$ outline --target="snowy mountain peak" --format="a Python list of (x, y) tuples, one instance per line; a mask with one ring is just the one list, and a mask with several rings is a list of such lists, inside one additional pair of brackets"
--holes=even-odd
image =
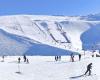
[(86, 16), (82, 16), (81, 19), (91, 21), (100, 21), (100, 13), (96, 13), (98, 14), (90, 14)]

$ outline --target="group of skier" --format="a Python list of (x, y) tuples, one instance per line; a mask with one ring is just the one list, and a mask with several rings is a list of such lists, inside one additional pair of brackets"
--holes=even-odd
[[(24, 62), (29, 63), (29, 61), (27, 57), (25, 56), (27, 55), (23, 55), (23, 58)], [(20, 63), (21, 59), (22, 58), (18, 57), (18, 63)]]
[[(75, 54), (74, 56), (73, 52), (70, 56), (70, 61), (72, 62), (76, 61), (74, 59)], [(78, 54), (79, 58), (79, 62), (81, 59), (81, 54)]]
[[(85, 71), (84, 75), (87, 75), (88, 72), (88, 75), (91, 75), (92, 63), (89, 63), (87, 66), (86, 73)], [(70, 56), (71, 62), (74, 62), (74, 55), (73, 52)], [(55, 61), (60, 61), (61, 60), (61, 56), (55, 56)], [(81, 59), (81, 54), (79, 54), (78, 56), (79, 58), (79, 62)]]
[[(92, 63), (89, 63), (87, 66), (86, 73), (85, 71), (84, 75), (87, 75), (88, 72), (88, 75), (91, 75), (92, 65)], [(24, 62), (29, 63), (29, 61), (27, 57), (25, 56), (27, 55), (23, 55), (23, 58)], [(55, 56), (55, 61), (61, 61), (61, 56)], [(74, 56), (76, 56), (72, 53), (70, 56), (71, 60), (71, 62), (74, 62)], [(22, 62), (21, 61), (21, 58), (19, 56), (18, 58), (18, 63)], [(77, 55), (79, 56), (79, 62), (81, 59), (81, 54)], [(4, 57), (6, 56), (2, 56), (3, 61), (2, 59), (3, 63), (4, 61)]]
[(55, 61), (60, 61), (61, 60), (61, 56), (55, 56)]
[[(70, 61), (73, 62), (74, 62), (74, 56), (75, 56), (72, 52), (70, 56)], [(55, 56), (55, 61), (60, 61), (61, 60), (61, 56)], [(79, 56), (79, 62), (81, 59), (81, 54), (77, 55)]]
[[(88, 72), (88, 75), (91, 75), (92, 63), (89, 63), (87, 66), (87, 67), (86, 71), (84, 75), (86, 75)], [(72, 52), (71, 57), (71, 61), (74, 62), (74, 54)], [(81, 59), (81, 54), (77, 55), (79, 56), (79, 62)]]

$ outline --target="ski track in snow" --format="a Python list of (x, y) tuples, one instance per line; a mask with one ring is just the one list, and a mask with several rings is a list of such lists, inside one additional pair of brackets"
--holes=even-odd
[[(20, 58), (22, 59), (20, 64), (19, 65), (21, 74), (15, 73), (19, 71), (18, 69), (18, 65), (17, 60), (18, 56), (7, 56), (9, 57), (5, 57), (5, 62), (0, 62), (0, 80), (100, 80), (100, 75), (99, 68), (100, 62), (99, 64), (100, 59), (99, 58), (95, 58), (87, 57), (89, 58), (84, 58), (84, 56), (83, 56), (81, 61), (78, 61), (77, 58), (78, 60), (77, 55), (75, 59), (77, 61), (75, 62), (69, 62), (70, 58), (69, 56), (62, 56), (62, 60), (57, 62), (55, 61), (54, 60), (54, 56), (27, 56), (29, 60), (30, 63), (28, 64), (24, 63), (22, 57)], [(85, 72), (87, 64), (89, 63), (92, 62), (93, 64), (92, 74), (96, 74), (96, 75), (80, 77), (76, 78), (69, 78), (72, 77), (79, 76)], [(3, 59), (1, 58), (0, 58), (1, 61)]]
[[(80, 17), (75, 16), (77, 17), (60, 16), (55, 16), (37, 15), (13, 15), (9, 16), (0, 16), (0, 30), (2, 30), (8, 33), (19, 36), (33, 40), (33, 44), (35, 42), (39, 42), (39, 43), (51, 46), (62, 49), (67, 50), (73, 51), (76, 52), (80, 52), (81, 49), (89, 49), (91, 50), (93, 46), (94, 45), (98, 46), (100, 43), (100, 38), (98, 33), (100, 32), (100, 21), (96, 20), (94, 21), (86, 19), (82, 19), (82, 17), (78, 16)], [(25, 47), (25, 49), (21, 49), (27, 51), (29, 47)], [(100, 47), (96, 47), (97, 49)], [(8, 44), (7, 46), (9, 46)]]
[[(66, 40), (66, 36), (71, 43), (72, 45), (72, 47), (82, 49), (82, 43), (80, 38), (82, 34), (83, 33), (92, 27), (91, 26), (91, 25), (95, 26), (96, 24), (100, 24), (97, 20), (97, 22), (92, 21), (80, 20), (79, 17), (75, 17), (59, 16), (46, 16), (40, 15), (42, 16), (36, 15), (13, 15), (11, 16), (1, 16), (0, 19), (0, 29), (2, 29), (10, 33), (15, 34), (21, 36), (27, 37), (40, 42), (46, 44), (53, 46), (60, 47), (56, 45), (55, 46), (56, 41), (51, 42), (53, 41), (52, 40), (47, 30), (48, 29), (49, 29), (49, 32), (53, 35), (56, 40), (61, 41), (56, 44), (60, 44), (60, 42), (67, 42)], [(66, 49), (63, 45), (59, 48), (63, 48)], [(67, 33), (63, 35), (62, 36), (62, 32)], [(42, 24), (40, 23), (46, 23), (44, 24), (40, 25)], [(46, 27), (47, 29), (45, 29)], [(59, 31), (60, 30), (62, 31)], [(67, 44), (66, 45), (67, 47)], [(68, 50), (68, 47), (67, 48)]]
[[(0, 48), (1, 54), (6, 54), (7, 52), (7, 55), (13, 54), (13, 55), (23, 54), (32, 50), (34, 50), (31, 52), (35, 52), (36, 48), (39, 48), (38, 52), (42, 50), (44, 52), (42, 48), (39, 44), (41, 44), (41, 46), (46, 45), (46, 51), (47, 50), (46, 54), (48, 55), (49, 49), (52, 49), (49, 51), (51, 51), (56, 47), (57, 49), (54, 50), (56, 55), (57, 51), (59, 52), (58, 48), (60, 49), (75, 51), (79, 52), (78, 51), (78, 49), (80, 50), (85, 47), (86, 48), (91, 49), (92, 46), (93, 48), (94, 43), (98, 45), (100, 44), (100, 38), (98, 33), (100, 32), (100, 21), (95, 21), (81, 20), (80, 17), (54, 16), (49, 16), (23, 15), (15, 15), (11, 16), (0, 16), (0, 43)], [(76, 61), (74, 62), (69, 62), (70, 60), (71, 59), (67, 56), (63, 56), (62, 61), (55, 62), (54, 60), (54, 56), (32, 56), (28, 56), (30, 63), (31, 64), (25, 64), (22, 59), (21, 64), (18, 65), (17, 61), (18, 56), (9, 56), (5, 58), (5, 62), (0, 62), (0, 80), (100, 80), (100, 69), (99, 64), (100, 66), (100, 60), (99, 58), (83, 57), (81, 61), (78, 61), (77, 56), (76, 57)], [(95, 73), (96, 75), (89, 76), (85, 76), (77, 77), (85, 73), (86, 67), (91, 61), (93, 63), (93, 67), (92, 71), (94, 75)], [(18, 66), (20, 67), (21, 74), (15, 73), (18, 72)], [(70, 50), (69, 48), (69, 44), (67, 43), (60, 43), (63, 42), (67, 42), (71, 42)], [(47, 47), (47, 45), (52, 46), (53, 46), (53, 48)], [(86, 54), (89, 53), (91, 52), (86, 52)], [(53, 52), (50, 52), (51, 55)], [(80, 51), (81, 52), (83, 53), (84, 52)], [(0, 60), (2, 60), (1, 57)], [(64, 33), (63, 35), (61, 34)], [(36, 43), (34, 44), (31, 43)], [(35, 46), (37, 45), (38, 47)], [(91, 55), (90, 53), (89, 56)]]

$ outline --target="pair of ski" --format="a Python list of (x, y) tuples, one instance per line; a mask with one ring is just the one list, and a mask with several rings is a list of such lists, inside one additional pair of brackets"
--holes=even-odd
[(93, 76), (97, 74), (86, 75), (82, 74), (82, 75), (70, 77), (70, 79), (73, 79), (82, 77)]

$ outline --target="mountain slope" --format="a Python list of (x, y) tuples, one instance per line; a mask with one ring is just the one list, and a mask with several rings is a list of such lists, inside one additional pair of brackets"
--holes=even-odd
[(81, 39), (83, 43), (83, 45), (81, 45), (85, 48), (83, 49), (91, 49), (89, 50), (95, 49), (99, 50), (100, 48), (100, 33), (99, 35), (100, 31), (100, 24), (94, 24), (96, 25), (91, 25), (91, 28), (85, 32), (81, 35)]
[(98, 14), (90, 14), (86, 16), (82, 16), (81, 19), (83, 19), (91, 21), (100, 21), (100, 13), (96, 13)]
[[(88, 24), (81, 21), (77, 22), (77, 18), (60, 17), (54, 16), (39, 16), (23, 15), (19, 15), (15, 16), (4, 16), (0, 17), (0, 26), (3, 26), (1, 27), (0, 28), (1, 28), (10, 33), (11, 33), (22, 36), (28, 37), (37, 41), (47, 44), (51, 45), (53, 43), (51, 42), (56, 43), (68, 43), (72, 42), (72, 44), (75, 48), (76, 47), (80, 48), (82, 44), (81, 43), (80, 38), (79, 38), (82, 32), (85, 32), (83, 31), (87, 29), (82, 28), (84, 27), (87, 28)], [(73, 40), (74, 36), (75, 34), (76, 36), (76, 40)], [(69, 21), (66, 20), (68, 19)], [(78, 45), (76, 46), (77, 43)], [(78, 43), (77, 42), (78, 40)]]
[[(94, 43), (97, 45), (100, 43), (100, 38), (98, 33), (100, 32), (100, 26), (99, 28), (100, 22), (100, 21), (91, 21), (84, 19), (81, 18), (83, 17), (77, 17), (59, 16), (54, 16), (36, 15), (13, 15), (11, 16), (0, 16), (0, 29), (6, 31), (8, 33), (13, 34), (10, 36), (14, 35), (23, 37), (28, 38), (28, 39), (30, 43), (30, 39), (34, 45), (34, 41), (37, 42), (38, 42), (41, 44), (38, 46), (43, 45), (48, 45), (57, 48), (65, 50), (75, 51), (83, 49), (83, 48), (88, 49), (93, 49), (91, 48)], [(29, 47), (33, 49), (32, 45), (24, 43), (22, 44), (26, 46), (27, 47), (20, 48), (24, 50), (22, 51), (24, 54), (24, 51), (27, 52), (26, 48)], [(6, 36), (4, 35), (1, 36), (2, 39), (2, 36)], [(17, 46), (19, 45), (14, 44)], [(6, 37), (8, 36), (7, 34)], [(89, 35), (89, 40), (88, 38)], [(20, 45), (20, 40), (19, 43)], [(29, 52), (31, 53), (30, 50)], [(9, 47), (9, 44), (8, 45)]]
[(34, 41), (28, 38), (15, 35), (11, 34), (8, 33), (0, 29), (0, 55), (25, 55), (23, 54), (30, 55), (42, 55), (43, 57), (43, 55), (47, 56), (48, 54), (48, 56), (61, 55), (68, 55), (72, 53), (72, 51), (68, 51), (68, 50), (61, 49), (54, 47), (48, 45), (42, 44), (36, 41)]

